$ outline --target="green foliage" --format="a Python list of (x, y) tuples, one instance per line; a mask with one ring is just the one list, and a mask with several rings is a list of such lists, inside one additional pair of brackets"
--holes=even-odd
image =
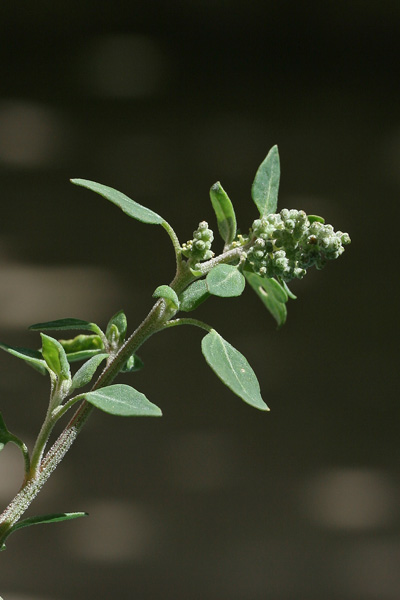
[(122, 373), (130, 373), (135, 372), (141, 370), (144, 366), (144, 364), (142, 360), (136, 354), (132, 354), (129, 358), (124, 365), (121, 370)]
[(69, 340), (60, 339), (59, 341), (66, 353), (69, 363), (87, 359), (98, 354), (103, 353), (105, 349), (102, 338), (98, 335), (89, 335), (81, 334)]
[(219, 335), (213, 328), (202, 340), (202, 352), (207, 362), (224, 384), (247, 403), (252, 406), (260, 410), (269, 410), (261, 396), (259, 383), (253, 370), (244, 356), (230, 344)]
[(245, 271), (245, 276), (248, 282), (276, 321), (279, 327), (285, 323), (287, 316), (286, 302), (288, 301), (288, 295), (284, 287), (279, 284), (275, 279), (262, 277), (252, 272)]
[(195, 309), (207, 299), (210, 295), (206, 281), (203, 279), (195, 281), (190, 285), (179, 295), (180, 307), (180, 311), (186, 312), (190, 312)]
[(61, 380), (68, 380), (70, 377), (70, 368), (66, 353), (62, 345), (56, 340), (45, 334), (41, 333), (42, 343), (42, 355), (47, 364), (48, 368)]
[(279, 158), (278, 147), (275, 145), (269, 152), (257, 171), (251, 190), (253, 200), (259, 211), (261, 218), (276, 212), (280, 179), (280, 162)]
[[(158, 286), (153, 295), (157, 300), (148, 314), (129, 337), (127, 333), (127, 318), (123, 311), (118, 311), (108, 322), (105, 333), (94, 323), (78, 319), (68, 318), (34, 324), (29, 329), (41, 332), (42, 346), (41, 351), (0, 344), (0, 348), (22, 360), (42, 373), (50, 373), (50, 402), (44, 421), (31, 454), (25, 444), (10, 432), (0, 413), (0, 451), (9, 441), (17, 444), (22, 451), (25, 463), (24, 481), (21, 490), (0, 518), (0, 549), (4, 549), (4, 540), (14, 531), (30, 525), (73, 519), (86, 513), (60, 513), (18, 521), (47, 479), (62, 459), (94, 408), (113, 415), (128, 417), (161, 416), (161, 409), (147, 399), (145, 395), (129, 385), (113, 382), (120, 373), (134, 373), (144, 366), (136, 352), (148, 338), (156, 333), (177, 325), (195, 325), (207, 331), (200, 344), (206, 362), (227, 387), (249, 405), (263, 411), (269, 410), (262, 397), (259, 382), (245, 357), (210, 326), (196, 319), (175, 317), (178, 311), (186, 313), (194, 310), (207, 299), (213, 297), (227, 298), (240, 296), (248, 282), (280, 327), (286, 322), (288, 298), (297, 298), (287, 287), (287, 281), (303, 277), (309, 267), (322, 268), (327, 261), (339, 257), (350, 240), (347, 233), (336, 231), (319, 216), (307, 216), (303, 211), (283, 209), (276, 214), (280, 176), (279, 151), (274, 145), (258, 169), (251, 190), (253, 200), (260, 214), (246, 234), (237, 234), (236, 218), (231, 201), (219, 182), (211, 187), (210, 196), (220, 234), (225, 244), (222, 253), (216, 257), (211, 248), (214, 236), (206, 221), (201, 221), (189, 241), (181, 245), (173, 229), (161, 216), (110, 187), (83, 179), (71, 180), (74, 184), (91, 190), (118, 206), (127, 215), (144, 223), (161, 225), (169, 234), (175, 252), (176, 272), (170, 284)], [(44, 453), (55, 424), (78, 402), (80, 406), (49, 452)], [(81, 330), (87, 332), (68, 339), (55, 339), (42, 332), (47, 331)], [(75, 391), (91, 383), (103, 360), (105, 365), (89, 391), (74, 395)], [(85, 361), (72, 377), (70, 362)], [(178, 375), (181, 370), (190, 368), (190, 357), (188, 366), (175, 364)], [(174, 352), (166, 357), (174, 362)]]
[(227, 246), (232, 243), (236, 236), (237, 225), (235, 213), (231, 201), (219, 182), (217, 182), (210, 188), (210, 197), (217, 219), (219, 233)]
[(46, 322), (34, 324), (29, 327), (30, 330), (48, 331), (51, 330), (87, 330), (91, 331), (96, 334), (102, 333), (97, 325), (83, 320), (72, 318), (65, 318), (62, 319)]
[(153, 297), (158, 298), (163, 298), (168, 305), (174, 309), (178, 310), (180, 303), (178, 297), (176, 293), (172, 288), (167, 285), (162, 285), (157, 287), (153, 294)]
[(11, 433), (8, 429), (5, 423), (1, 413), (0, 414), (0, 451), (2, 450), (7, 443), (12, 442), (18, 445), (20, 447), (22, 443), (21, 440)]
[(132, 218), (147, 224), (163, 224), (164, 220), (162, 217), (153, 211), (137, 203), (122, 193), (110, 187), (92, 181), (81, 179), (71, 179), (71, 182), (76, 185), (86, 188), (102, 196), (119, 207), (126, 214)]
[(103, 411), (113, 415), (130, 417), (137, 416), (162, 416), (161, 410), (147, 399), (144, 394), (125, 384), (115, 384), (110, 386), (86, 393), (84, 397), (87, 401)]
[(94, 356), (85, 362), (75, 374), (72, 379), (71, 392), (88, 384), (92, 379), (95, 373), (101, 362), (108, 358), (108, 354), (103, 353)]
[(206, 282), (208, 290), (211, 295), (222, 297), (231, 297), (240, 296), (244, 290), (245, 286), (245, 279), (241, 272), (234, 266), (226, 264), (220, 264), (213, 268), (208, 274), (206, 278)]
[(106, 338), (112, 350), (116, 349), (122, 345), (125, 339), (126, 334), (127, 330), (127, 319), (125, 314), (121, 309), (111, 318), (107, 326), (106, 331)]
[[(11, 527), (6, 536), (4, 536), (3, 541), (16, 531), (20, 529), (34, 525), (42, 524), (46, 524), (76, 519), (77, 518), (88, 516), (88, 513), (84, 512), (73, 512), (69, 513), (56, 513), (47, 515), (37, 516), (31, 517), (20, 521)], [(6, 549), (4, 543), (0, 548), (0, 552), (1, 551)]]
[(39, 351), (18, 347), (13, 347), (3, 343), (0, 343), (0, 348), (6, 351), (12, 355), (22, 359), (28, 364), (32, 366), (36, 369), (42, 374), (46, 374), (48, 370), (47, 364), (42, 355)]

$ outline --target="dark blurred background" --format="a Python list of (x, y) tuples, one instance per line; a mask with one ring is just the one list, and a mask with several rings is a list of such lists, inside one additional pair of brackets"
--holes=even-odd
[[(132, 330), (151, 308), (153, 289), (173, 277), (174, 257), (165, 231), (130, 220), (105, 199), (70, 185), (69, 177), (82, 177), (111, 185), (164, 216), (184, 242), (202, 218), (215, 225), (207, 190), (220, 179), (234, 203), (241, 229), (245, 232), (256, 215), (249, 192), (256, 169), (274, 143), (279, 144), (282, 174), (280, 206), (321, 214), (337, 228), (350, 233), (353, 242), (341, 259), (292, 286), (299, 300), (290, 302), (288, 322), (280, 332), (250, 290), (239, 299), (208, 301), (197, 313), (244, 353), (259, 376), (263, 394), (272, 411), (267, 414), (252, 410), (224, 387), (206, 365), (200, 353), (201, 331), (178, 328), (148, 341), (140, 354), (147, 368), (127, 379), (163, 409), (163, 419), (123, 420), (96, 412), (66, 459), (31, 508), (30, 514), (87, 509), (89, 519), (25, 530), (11, 538), (0, 564), (0, 595), (6, 600), (85, 600), (101, 598), (173, 600), (397, 600), (400, 596), (400, 409), (393, 378), (398, 347), (396, 330), (397, 276), (392, 258), (397, 250), (398, 201), (400, 182), (399, 32), (400, 6), (398, 0), (299, 2), (262, 0), (179, 0), (139, 2), (39, 1), (31, 3), (3, 2), (0, 11), (0, 200), (0, 339), (12, 345), (39, 347), (38, 335), (26, 330), (31, 323), (69, 316), (106, 323), (112, 314), (124, 307)], [(10, 429), (31, 444), (47, 409), (48, 381), (6, 353), (0, 357), (0, 408)], [(5, 507), (20, 485), (23, 464), (17, 449), (7, 445), (0, 458), (0, 501)]]

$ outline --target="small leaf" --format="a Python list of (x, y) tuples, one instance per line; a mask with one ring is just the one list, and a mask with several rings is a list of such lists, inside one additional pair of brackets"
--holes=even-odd
[(143, 362), (136, 354), (132, 354), (127, 361), (123, 367), (121, 371), (123, 373), (128, 373), (135, 372), (142, 369), (144, 367), (144, 363)]
[(118, 339), (117, 342), (121, 345), (125, 338), (126, 333), (127, 329), (127, 319), (125, 314), (121, 309), (111, 318), (107, 326), (106, 333), (106, 337), (111, 344), (112, 331), (113, 325), (116, 329)]
[(288, 297), (289, 298), (295, 300), (297, 299), (297, 297), (289, 288), (286, 282), (284, 281), (280, 281), (280, 283), (286, 292)]
[(223, 382), (228, 387), (248, 404), (260, 410), (269, 410), (262, 398), (260, 392), (260, 387), (256, 375), (243, 355), (219, 335), (215, 330), (211, 330), (202, 340), (202, 351), (208, 364)]
[(5, 423), (1, 413), (0, 414), (0, 452), (7, 443), (11, 442), (17, 445), (22, 452), (24, 459), (27, 453), (27, 449), (25, 445), (22, 440), (10, 432), (7, 427)]
[(47, 365), (40, 352), (33, 350), (24, 348), (16, 347), (12, 347), (6, 344), (0, 343), (0, 348), (17, 357), (23, 359), (27, 363), (34, 367), (38, 370), (43, 374), (47, 373), (48, 371)]
[(252, 198), (258, 208), (261, 217), (276, 212), (277, 206), (280, 177), (280, 165), (278, 148), (275, 144), (271, 149), (257, 171), (252, 187)]
[(55, 339), (45, 334), (41, 333), (42, 343), (42, 354), (49, 368), (61, 379), (70, 379), (70, 369), (67, 357), (63, 346)]
[(153, 224), (162, 224), (164, 220), (161, 216), (147, 208), (137, 203), (122, 193), (112, 188), (92, 181), (81, 179), (71, 179), (71, 182), (76, 185), (86, 188), (97, 193), (116, 205), (121, 208), (124, 213), (131, 217), (144, 223)]
[(101, 332), (101, 331), (97, 325), (83, 320), (72, 318), (61, 319), (52, 321), (34, 324), (29, 327), (30, 330), (39, 330), (43, 331), (50, 330), (88, 330), (93, 332), (97, 334)]
[(255, 273), (245, 271), (245, 276), (248, 282), (257, 294), (276, 321), (279, 327), (285, 323), (287, 315), (286, 303), (288, 299), (287, 293), (281, 285), (273, 278), (269, 278), (261, 277)]
[(237, 226), (235, 213), (231, 201), (219, 182), (217, 182), (210, 188), (210, 197), (216, 216), (220, 235), (226, 244), (231, 244), (236, 235)]
[(180, 305), (180, 310), (184, 312), (189, 312), (195, 309), (210, 296), (205, 278), (194, 282), (190, 285), (181, 293), (179, 297)]
[(123, 384), (115, 384), (88, 393), (84, 396), (87, 401), (107, 413), (119, 416), (162, 416), (161, 410), (147, 399), (144, 395), (130, 386)]
[(101, 350), (82, 350), (84, 351), (80, 351), (69, 353), (67, 355), (68, 362), (71, 363), (90, 359), (94, 356), (95, 356), (100, 354), (104, 352)]
[[(85, 512), (74, 512), (72, 513), (58, 513), (46, 515), (38, 516), (31, 517), (20, 521), (11, 527), (4, 539), (8, 538), (11, 534), (20, 529), (33, 525), (50, 523), (70, 520), (86, 516), (89, 514)], [(6, 549), (5, 544), (0, 548), (0, 552), (1, 551)]]
[(221, 264), (213, 268), (208, 274), (206, 278), (206, 283), (210, 294), (221, 297), (235, 297), (241, 295), (245, 287), (245, 279), (241, 272), (236, 267), (231, 265)]
[(72, 512), (70, 513), (57, 513), (39, 516), (31, 517), (23, 520), (15, 524), (12, 528), (12, 532), (13, 532), (19, 529), (33, 525), (50, 523), (71, 520), (82, 517), (88, 516), (88, 513), (84, 512)]
[(325, 219), (322, 217), (315, 215), (308, 215), (307, 217), (310, 223), (317, 222), (324, 224), (325, 224)]
[(66, 353), (68, 361), (73, 362), (90, 358), (93, 356), (104, 352), (104, 346), (101, 338), (97, 335), (89, 335), (81, 334), (70, 340), (59, 339), (59, 341)]
[(167, 285), (162, 285), (157, 287), (153, 294), (153, 297), (158, 298), (162, 298), (173, 308), (177, 310), (179, 309), (179, 301), (178, 297), (176, 293), (172, 288)]
[(7, 428), (1, 413), (0, 414), (0, 452), (8, 442), (13, 441), (13, 437), (12, 435)]
[(91, 380), (95, 372), (102, 361), (108, 358), (108, 354), (103, 353), (96, 355), (91, 358), (85, 363), (82, 366), (75, 374), (72, 379), (72, 383), (71, 387), (70, 392), (78, 388), (83, 387), (88, 384)]

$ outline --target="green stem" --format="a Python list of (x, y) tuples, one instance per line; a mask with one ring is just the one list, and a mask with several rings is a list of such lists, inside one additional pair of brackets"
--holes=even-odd
[(170, 320), (164, 324), (163, 329), (171, 328), (172, 327), (183, 325), (191, 325), (196, 326), (208, 332), (212, 331), (212, 327), (205, 323), (199, 320), (191, 318), (178, 318), (176, 319)]

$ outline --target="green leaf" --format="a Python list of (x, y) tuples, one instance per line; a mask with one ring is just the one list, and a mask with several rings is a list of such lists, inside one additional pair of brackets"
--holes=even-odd
[(295, 300), (297, 299), (297, 297), (289, 288), (286, 282), (284, 281), (280, 281), (280, 283), (284, 289), (287, 294), (288, 298)]
[(324, 224), (325, 224), (325, 219), (322, 217), (315, 215), (307, 215), (307, 217), (310, 223), (317, 222)]
[(0, 343), (0, 348), (17, 357), (23, 359), (26, 363), (31, 365), (43, 374), (46, 374), (48, 371), (47, 365), (40, 352), (34, 350), (23, 348), (17, 347), (13, 347), (6, 344)]
[(72, 318), (61, 319), (52, 321), (34, 324), (29, 327), (30, 330), (39, 330), (43, 331), (48, 330), (88, 330), (93, 332), (99, 334), (101, 331), (97, 325), (83, 320)]
[(69, 353), (67, 355), (68, 362), (71, 363), (90, 359), (94, 356), (95, 356), (100, 354), (104, 352), (101, 350), (82, 350), (84, 351), (80, 351)]
[(99, 335), (86, 335), (82, 333), (69, 340), (58, 340), (64, 349), (68, 356), (68, 359), (71, 363), (70, 355), (80, 352), (87, 351), (92, 352), (88, 355), (93, 357), (93, 352), (97, 354), (104, 351), (103, 341)]
[(273, 278), (269, 278), (261, 277), (255, 273), (245, 271), (245, 276), (248, 282), (257, 294), (276, 321), (279, 327), (285, 323), (287, 315), (286, 303), (288, 299), (287, 291)]
[(123, 212), (129, 216), (144, 223), (153, 224), (161, 224), (165, 221), (161, 216), (147, 208), (137, 203), (122, 193), (112, 188), (95, 182), (82, 179), (71, 179), (71, 182), (76, 185), (89, 189), (102, 196), (122, 209)]
[[(72, 513), (57, 513), (39, 516), (31, 517), (18, 522), (10, 528), (6, 535), (3, 539), (7, 539), (11, 534), (20, 529), (33, 525), (42, 524), (65, 521), (74, 519), (86, 516), (89, 514), (85, 512), (74, 512)], [(0, 551), (4, 551), (6, 548), (5, 543), (0, 547)]]
[(11, 442), (17, 445), (21, 451), (26, 460), (28, 451), (25, 444), (23, 443), (21, 439), (16, 436), (9, 431), (5, 423), (1, 413), (0, 414), (0, 452), (7, 443)]
[(162, 285), (157, 287), (153, 294), (153, 297), (158, 298), (162, 298), (174, 309), (178, 310), (180, 305), (178, 297), (176, 293), (172, 288), (167, 285)]
[(127, 329), (127, 320), (126, 316), (122, 310), (120, 310), (111, 318), (107, 326), (106, 331), (106, 337), (108, 341), (111, 346), (111, 349), (115, 350), (122, 346), (124, 341)]
[(189, 312), (195, 309), (210, 296), (205, 278), (194, 282), (190, 285), (179, 295), (180, 307), (180, 311)]
[(280, 178), (280, 165), (278, 148), (275, 144), (271, 149), (257, 171), (252, 187), (252, 198), (258, 209), (261, 217), (276, 212), (278, 199), (278, 194)]
[(7, 428), (1, 413), (0, 414), (0, 452), (8, 442), (13, 441), (13, 437), (12, 435)]
[(127, 361), (123, 367), (121, 371), (123, 373), (128, 373), (135, 372), (142, 369), (144, 367), (144, 363), (143, 362), (136, 354), (132, 354)]
[(269, 410), (261, 396), (259, 383), (255, 374), (245, 357), (213, 329), (202, 339), (202, 352), (207, 362), (224, 384), (247, 403), (256, 408), (262, 410)]
[(123, 384), (115, 384), (87, 393), (84, 397), (88, 402), (107, 413), (120, 416), (162, 416), (161, 410), (147, 399), (144, 395), (130, 386)]
[(108, 354), (103, 353), (94, 356), (85, 363), (82, 366), (75, 374), (72, 379), (72, 383), (71, 387), (70, 392), (78, 388), (83, 387), (88, 384), (91, 380), (95, 372), (102, 361), (108, 358)]
[(217, 182), (210, 188), (210, 197), (216, 216), (220, 235), (226, 244), (231, 244), (236, 235), (237, 226), (235, 213), (231, 201), (219, 182)]
[[(85, 512), (74, 512), (72, 513), (58, 513), (31, 517), (20, 521), (11, 527), (4, 539), (8, 538), (11, 534), (20, 529), (34, 525), (65, 521), (83, 517), (89, 514)], [(0, 549), (0, 551), (5, 550), (7, 546), (3, 545)]]
[(245, 287), (245, 279), (241, 272), (234, 266), (225, 264), (221, 264), (214, 267), (208, 274), (206, 278), (206, 283), (210, 294), (221, 297), (235, 297), (241, 295)]
[(61, 379), (70, 379), (70, 369), (67, 357), (64, 349), (60, 342), (49, 336), (41, 332), (42, 344), (42, 354), (49, 368)]

